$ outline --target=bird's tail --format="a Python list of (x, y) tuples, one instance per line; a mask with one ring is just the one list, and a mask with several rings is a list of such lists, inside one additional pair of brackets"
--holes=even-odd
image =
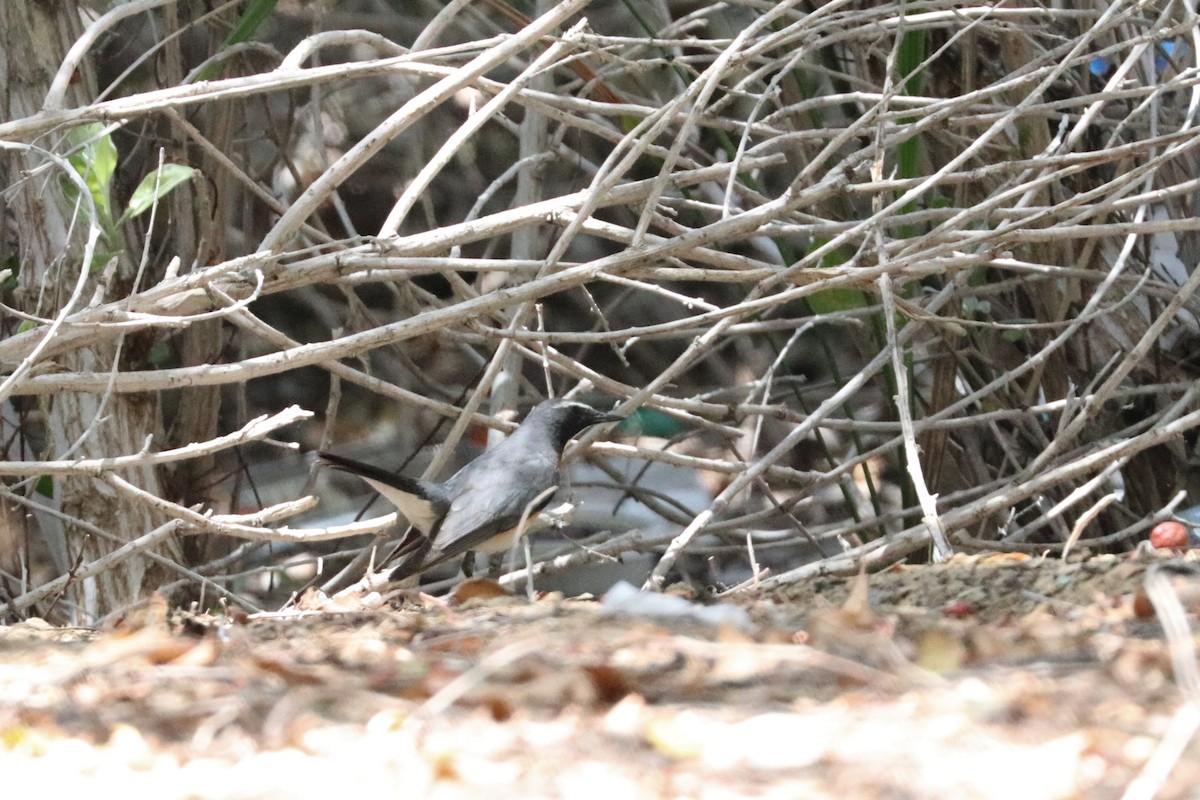
[(396, 474), (375, 466), (327, 451), (317, 451), (318, 463), (368, 479), (374, 480), (397, 489), (426, 499), (431, 493), (431, 487), (425, 482), (402, 475)]
[[(417, 574), (458, 554), (435, 554), (430, 558), (434, 536), (441, 521), (450, 505), (450, 498), (444, 486), (392, 473), (372, 465), (326, 451), (317, 451), (318, 463), (353, 474), (365, 480), (397, 506), (415, 524), (414, 528), (385, 559), (386, 563), (398, 557), (402, 559), (389, 575), (389, 580), (396, 581)], [(423, 526), (421, 520), (427, 516)], [(421, 531), (430, 530), (428, 535)]]

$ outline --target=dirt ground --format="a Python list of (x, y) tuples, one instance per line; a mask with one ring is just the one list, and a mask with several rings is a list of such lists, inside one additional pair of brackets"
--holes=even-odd
[(635, 594), (617, 608), (593, 599), (481, 597), (459, 602), (418, 597), (372, 610), (307, 612), (253, 619), (195, 615), (157, 607), (111, 631), (62, 630), (34, 620), (0, 629), (0, 771), (6, 787), (30, 787), (45, 795), (178, 798), (323, 798), (347, 796), (495, 797), (713, 798), (1022, 798), (1193, 797), (1200, 780), (1200, 746), (1190, 737), (1200, 716), (1179, 687), (1196, 683), (1194, 641), (1188, 626), (1200, 608), (1200, 571), (1193, 556), (1142, 555), (1075, 562), (1007, 557), (959, 557), (944, 565), (900, 567), (862, 579), (821, 579), (767, 597), (750, 593), (720, 614), (679, 600), (668, 609)]

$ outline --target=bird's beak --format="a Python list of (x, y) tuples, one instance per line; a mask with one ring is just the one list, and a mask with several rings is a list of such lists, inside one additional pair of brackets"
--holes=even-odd
[(602, 415), (596, 424), (602, 424), (612, 422), (620, 422), (626, 419), (626, 416), (612, 413), (607, 413)]

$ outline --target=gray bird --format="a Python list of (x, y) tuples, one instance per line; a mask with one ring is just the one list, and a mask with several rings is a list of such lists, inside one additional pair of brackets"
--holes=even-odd
[(500, 444), (476, 458), (442, 484), (397, 475), (377, 467), (325, 451), (318, 452), (320, 463), (357, 475), (397, 507), (401, 514), (422, 534), (413, 550), (389, 577), (397, 581), (469, 552), (502, 553), (510, 546), (525, 513), (531, 516), (548, 504), (559, 481), (559, 457), (570, 439), (592, 425), (623, 420), (619, 415), (600, 412), (584, 404), (564, 399), (549, 399), (534, 407), (514, 433)]

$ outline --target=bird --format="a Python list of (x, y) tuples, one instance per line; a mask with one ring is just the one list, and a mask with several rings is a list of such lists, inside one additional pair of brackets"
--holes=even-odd
[(390, 501), (421, 535), (406, 557), (388, 576), (391, 581), (400, 580), (472, 551), (499, 555), (508, 549), (521, 527), (522, 517), (528, 519), (548, 505), (559, 482), (559, 459), (568, 441), (590, 426), (624, 420), (622, 415), (601, 412), (581, 402), (559, 398), (545, 400), (534, 407), (513, 434), (466, 465), (444, 482), (438, 483), (394, 474), (383, 469), (327, 451), (318, 451), (318, 463), (356, 475)]

